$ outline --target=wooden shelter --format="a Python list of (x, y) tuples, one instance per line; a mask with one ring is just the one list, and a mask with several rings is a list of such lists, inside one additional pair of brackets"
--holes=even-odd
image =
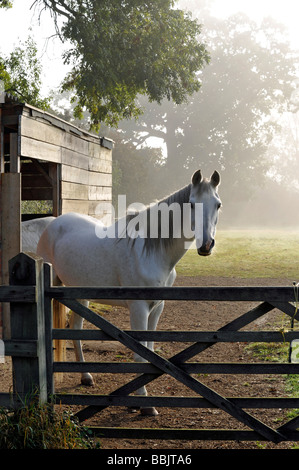
[[(6, 94), (0, 103), (0, 168), (0, 284), (6, 284), (8, 280), (8, 260), (22, 250), (21, 235), (21, 221), (48, 215), (57, 216), (70, 211), (82, 213), (100, 218), (111, 218), (112, 184), (112, 152), (113, 142), (109, 139), (92, 134), (51, 114), (19, 101)], [(50, 208), (50, 214), (22, 214), (23, 201), (47, 201)]]

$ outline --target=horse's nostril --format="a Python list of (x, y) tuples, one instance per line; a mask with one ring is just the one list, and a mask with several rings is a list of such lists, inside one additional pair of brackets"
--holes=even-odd
[(215, 242), (213, 238), (212, 240), (206, 242), (205, 246), (204, 244), (204, 248), (206, 251), (210, 251), (213, 247)]
[(215, 240), (213, 238), (212, 240), (204, 244), (197, 250), (199, 255), (209, 255), (215, 244)]
[(205, 245), (205, 250), (208, 251), (210, 250), (212, 243), (212, 241), (208, 241)]

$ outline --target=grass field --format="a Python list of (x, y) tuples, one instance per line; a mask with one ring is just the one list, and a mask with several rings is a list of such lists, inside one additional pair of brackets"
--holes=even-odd
[(295, 281), (299, 281), (299, 232), (289, 231), (237, 230), (230, 231), (222, 230), (217, 232), (216, 239), (216, 244), (212, 255), (208, 257), (199, 257), (196, 250), (190, 249), (177, 266), (177, 272), (182, 275), (189, 276), (214, 276), (248, 278), (287, 278)]

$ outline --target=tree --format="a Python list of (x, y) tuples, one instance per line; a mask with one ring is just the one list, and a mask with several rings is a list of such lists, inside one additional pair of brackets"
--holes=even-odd
[(119, 133), (114, 133), (114, 140), (115, 144), (113, 152), (113, 199), (114, 207), (117, 207), (117, 195), (126, 195), (126, 200), (127, 206), (136, 202), (144, 204), (150, 204), (153, 200), (153, 193), (157, 199), (165, 195), (164, 187), (162, 193), (159, 189), (159, 169), (156, 164), (160, 157), (160, 150), (145, 148), (138, 149), (130, 142), (123, 142)]
[(199, 24), (182, 11), (175, 7), (175, 0), (153, 0), (145, 2), (133, 0), (35, 0), (41, 9), (46, 8), (52, 13), (58, 33), (62, 40), (69, 42), (71, 46), (63, 59), (72, 66), (72, 70), (63, 82), (63, 90), (72, 90), (77, 104), (75, 110), (76, 117), (81, 117), (84, 108), (89, 111), (92, 126), (96, 128), (103, 122), (116, 127), (120, 119), (138, 117), (142, 111), (136, 100), (138, 94), (148, 96), (149, 100), (160, 103), (165, 98), (180, 104), (200, 88), (200, 78), (198, 72), (208, 63), (209, 57), (205, 46), (197, 40), (201, 30)]
[[(215, 25), (213, 30), (209, 29), (211, 36), (217, 29), (217, 39), (214, 34), (210, 44), (212, 58), (210, 67), (203, 73), (203, 92), (198, 94), (188, 118), (188, 122), (184, 129), (185, 142), (193, 142), (192, 152), (188, 148), (189, 166), (202, 154), (207, 168), (220, 167), (225, 175), (225, 180), (230, 189), (230, 197), (237, 198), (241, 186), (244, 199), (248, 196), (256, 184), (262, 183), (266, 173), (266, 161), (265, 156), (268, 146), (277, 130), (277, 124), (274, 117), (286, 111), (293, 88), (293, 82), (295, 74), (295, 64), (288, 44), (282, 40), (280, 26), (270, 19), (264, 20), (260, 27), (243, 15), (236, 15), (221, 24)], [(198, 130), (196, 139), (194, 132), (195, 125)]]
[(36, 44), (32, 38), (28, 38), (23, 45), (16, 47), (8, 56), (0, 55), (0, 78), (3, 82), (5, 91), (15, 96), (20, 100), (42, 109), (48, 109), (50, 100), (41, 96), (41, 75), (42, 69), (37, 56), (37, 48)]
[(270, 166), (269, 173), (274, 181), (276, 181), (293, 193), (295, 200), (299, 190), (299, 112), (295, 113), (287, 113), (282, 116), (280, 120), (281, 130), (273, 139), (267, 151), (267, 156)]
[(204, 23), (203, 38), (206, 42), (211, 54), (211, 61), (201, 74), (202, 86), (199, 92), (193, 95), (187, 104), (177, 105), (166, 101), (159, 107), (152, 103), (143, 103), (146, 112), (137, 123), (120, 123), (123, 128), (128, 129), (127, 140), (130, 132), (132, 141), (139, 145), (150, 137), (156, 137), (164, 140), (167, 148), (167, 157), (162, 164), (161, 180), (168, 183), (168, 192), (185, 183), (194, 169), (201, 165), (207, 175), (216, 168), (221, 170), (225, 184), (222, 188), (226, 198), (232, 200), (246, 199), (256, 186), (264, 181), (269, 165), (266, 155), (266, 151), (277, 129), (277, 123), (274, 117), (288, 110), (294, 84), (295, 68), (298, 55), (294, 53), (283, 36), (282, 27), (270, 19), (265, 19), (260, 26), (243, 15), (235, 15), (225, 20), (219, 20), (208, 15), (201, 19)]

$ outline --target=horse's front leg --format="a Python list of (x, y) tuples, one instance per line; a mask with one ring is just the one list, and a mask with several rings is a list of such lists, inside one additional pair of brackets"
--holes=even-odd
[[(148, 331), (148, 322), (150, 311), (148, 303), (143, 301), (137, 301), (131, 303), (130, 307), (130, 311), (131, 329), (138, 331)], [(146, 415), (155, 416), (158, 414), (157, 410), (153, 407), (142, 407), (140, 410), (141, 414)], [(145, 386), (144, 386), (137, 390), (136, 389), (135, 395), (142, 396), (147, 396), (147, 391)], [(134, 360), (140, 363), (148, 361), (136, 353), (134, 353)], [(147, 342), (140, 342), (146, 347), (147, 347)]]
[[(161, 302), (153, 307), (149, 315), (148, 322), (148, 330), (151, 331), (156, 331), (157, 325), (164, 308), (164, 301), (161, 301)], [(154, 351), (154, 342), (152, 341), (147, 343), (147, 347), (152, 351)]]
[[(83, 318), (79, 315), (74, 312), (72, 312), (72, 314), (70, 322), (70, 327), (73, 329), (80, 329), (80, 331), (83, 327)], [(79, 340), (73, 340), (74, 347), (76, 360), (79, 362), (85, 362), (84, 357), (82, 349), (81, 341)], [(81, 384), (84, 385), (89, 386), (93, 386), (94, 382), (91, 374), (86, 372), (87, 373), (82, 373), (81, 378)], [(88, 307), (89, 302), (83, 300), (79, 302), (84, 306)]]

